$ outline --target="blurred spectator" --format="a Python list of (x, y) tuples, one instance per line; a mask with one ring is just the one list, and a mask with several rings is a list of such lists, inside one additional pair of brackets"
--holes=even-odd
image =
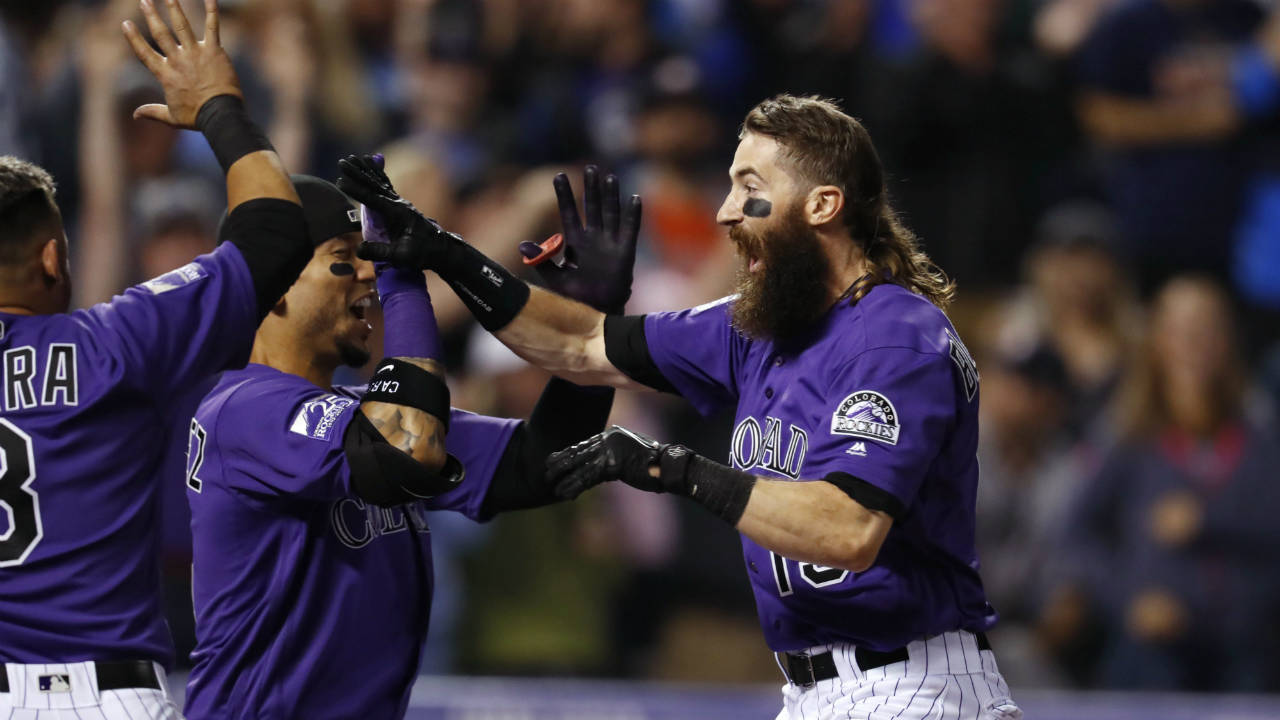
[[(133, 110), (144, 103), (163, 102), (163, 94), (120, 40), (119, 19), (125, 12), (126, 0), (114, 0), (92, 17), (79, 58), (81, 101), (79, 145), (81, 213), (75, 235), (81, 260), (76, 266), (75, 303), (82, 306), (104, 301), (145, 276), (137, 260), (140, 253), (153, 264), (149, 269), (158, 274), (190, 261), (194, 255), (180, 255), (187, 250), (207, 251), (213, 247), (212, 234), (222, 202), (220, 187), (209, 179), (178, 169), (175, 152), (179, 131), (158, 122), (131, 119)], [(178, 242), (173, 251), (165, 251), (164, 242)], [(176, 261), (176, 265), (161, 267), (153, 263)]]
[(1065, 128), (1056, 109), (1052, 78), (1046, 65), (1016, 38), (1000, 35), (1002, 17), (1008, 10), (1005, 0), (919, 0), (910, 7), (925, 45), (887, 80), (884, 90), (864, 115), (893, 181), (890, 188), (906, 221), (928, 246), (929, 254), (963, 287), (995, 283), (1011, 277), (1036, 215), (1045, 202), (1044, 188), (1063, 149)]
[(1099, 682), (1109, 687), (1230, 691), (1274, 691), (1279, 688), (1275, 655), (1280, 576), (1273, 561), (1280, 549), (1280, 528), (1274, 521), (1280, 509), (1280, 486), (1273, 481), (1280, 454), (1273, 428), (1246, 412), (1246, 378), (1236, 348), (1230, 303), (1220, 287), (1207, 279), (1180, 277), (1167, 284), (1155, 299), (1150, 335), (1120, 397), (1118, 419), (1119, 441), (1088, 485), (1070, 521), (1074, 539), (1067, 547), (1079, 553), (1073, 575), (1082, 583), (1109, 633), (1099, 665)]
[(39, 147), (35, 141), (38, 118), (33, 115), (37, 105), (34, 96), (34, 72), (29, 59), (61, 4), (53, 0), (42, 2), (0, 2), (0, 155), (14, 155), (31, 160), (39, 160)]
[(978, 455), (983, 473), (978, 488), (977, 544), (984, 586), (1002, 621), (991, 633), (993, 642), (1010, 661), (1002, 665), (1014, 686), (1059, 686), (1066, 682), (1054, 665), (1055, 660), (1035, 632), (1045, 594), (1052, 586), (1053, 557), (1065, 533), (1063, 509), (1078, 492), (1081, 476), (1065, 424), (1070, 405), (1070, 390), (1065, 370), (1056, 352), (1042, 346), (1025, 350), (1009, 349), (985, 359), (982, 365), (982, 423)]
[(1081, 122), (1102, 155), (1105, 188), (1119, 218), (1127, 256), (1134, 261), (1143, 287), (1149, 290), (1175, 271), (1196, 269), (1225, 279), (1233, 231), (1240, 205), (1240, 195), (1248, 176), (1248, 148), (1240, 133), (1241, 120), (1223, 69), (1235, 48), (1250, 41), (1265, 20), (1261, 6), (1251, 0), (1134, 0), (1109, 9), (1086, 38), (1077, 56), (1081, 88), (1078, 107)]
[(1059, 59), (1073, 56), (1104, 13), (1121, 0), (1049, 0), (1038, 8), (1034, 21), (1034, 35), (1037, 45), (1047, 56)]
[(999, 346), (1025, 354), (1041, 345), (1057, 356), (1064, 367), (1068, 405), (1060, 421), (1076, 438), (1096, 433), (1104, 410), (1120, 378), (1130, 347), (1130, 339), (1140, 327), (1137, 307), (1127, 274), (1114, 255), (1118, 240), (1113, 215), (1094, 203), (1080, 202), (1058, 206), (1043, 217), (1025, 264), (1028, 286), (1008, 307), (996, 332)]

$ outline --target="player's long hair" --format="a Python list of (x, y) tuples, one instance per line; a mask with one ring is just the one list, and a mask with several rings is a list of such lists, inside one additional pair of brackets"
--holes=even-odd
[(878, 283), (896, 283), (924, 297), (944, 310), (954, 298), (955, 284), (922, 250), (918, 239), (900, 220), (889, 202), (882, 165), (868, 133), (859, 121), (841, 111), (835, 102), (816, 96), (799, 97), (783, 94), (761, 102), (749, 112), (743, 124), (741, 135), (749, 132), (771, 137), (782, 146), (784, 155), (802, 177), (814, 183), (839, 187), (846, 198), (843, 219), (855, 242), (859, 244), (869, 264), (870, 280), (861, 286), (861, 295)]

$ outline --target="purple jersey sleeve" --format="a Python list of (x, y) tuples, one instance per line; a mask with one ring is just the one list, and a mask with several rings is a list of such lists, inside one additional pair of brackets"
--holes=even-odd
[(89, 327), (124, 370), (123, 382), (151, 397), (163, 399), (194, 382), (225, 369), (245, 364), (258, 323), (255, 294), (249, 271), (239, 250), (231, 243), (226, 244), (184, 266), (129, 289), (111, 301), (72, 314), (78, 321)]
[(680, 311), (647, 314), (644, 321), (645, 339), (653, 361), (663, 375), (700, 413), (707, 415), (722, 407), (736, 403), (739, 391), (736, 373), (746, 342), (732, 327), (729, 321), (729, 312), (733, 295), (708, 304)]
[(224, 481), (231, 489), (262, 499), (297, 497), (323, 501), (351, 496), (350, 471), (346, 462), (343, 440), (347, 427), (358, 410), (358, 400), (346, 394), (322, 389), (300, 378), (276, 372), (278, 376), (246, 384), (236, 390), (221, 407), (210, 431), (219, 438), (222, 447), (234, 449), (224, 453)]
[(822, 472), (843, 471), (893, 494), (906, 508), (910, 508), (932, 463), (938, 457), (955, 423), (957, 400), (954, 362), (948, 356), (892, 346), (863, 352), (834, 373), (823, 412), (830, 412), (830, 431), (817, 433), (811, 453), (815, 457), (836, 459), (822, 467)]
[(515, 429), (523, 421), (484, 416), (456, 409), (451, 409), (450, 427), (446, 440), (446, 450), (459, 459), (465, 471), (465, 476), (459, 488), (426, 501), (427, 508), (434, 510), (455, 510), (474, 520), (481, 520), (481, 505), (488, 491), (500, 460)]

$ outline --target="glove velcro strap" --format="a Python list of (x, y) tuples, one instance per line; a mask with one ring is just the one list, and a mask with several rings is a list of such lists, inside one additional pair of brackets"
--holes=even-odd
[(204, 134), (224, 174), (241, 157), (257, 151), (275, 149), (264, 132), (250, 119), (243, 100), (235, 95), (223, 94), (208, 100), (202, 105), (197, 114), (195, 125)]
[(752, 474), (722, 465), (695, 454), (685, 448), (687, 455), (685, 474), (685, 481), (689, 496), (696, 500), (713, 513), (735, 527), (743, 515), (756, 482), (756, 477)]
[(658, 458), (660, 477), (665, 490), (670, 493), (684, 495), (690, 495), (690, 487), (688, 479), (688, 470), (690, 462), (695, 455), (689, 448), (678, 444), (663, 445)]
[(436, 375), (407, 361), (396, 358), (386, 358), (380, 362), (362, 400), (390, 403), (420, 409), (435, 417), (448, 429), (450, 413), (450, 392), (444, 381)]

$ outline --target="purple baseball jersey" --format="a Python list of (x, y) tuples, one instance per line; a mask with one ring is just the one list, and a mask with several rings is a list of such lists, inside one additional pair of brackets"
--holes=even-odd
[(0, 313), (0, 348), (3, 352), (3, 408), (0, 427), (0, 661), (38, 663), (120, 658), (148, 659), (171, 664), (172, 645), (159, 603), (157, 470), (162, 457), (166, 418), (172, 397), (220, 370), (246, 362), (258, 321), (253, 283), (240, 251), (229, 243), (190, 264), (126, 291), (111, 302), (66, 314), (23, 316)]
[(476, 520), (497, 464), (519, 420), (491, 418), (453, 409), (445, 447), (462, 463), (466, 474), (460, 488), (426, 501), (386, 509), (367, 504), (352, 493), (342, 438), (357, 409), (362, 388), (322, 389), (300, 377), (252, 363), (242, 370), (225, 373), (192, 418), (186, 486), (192, 513), (194, 595), (198, 641), (187, 693), (186, 715), (193, 720), (236, 717), (385, 718), (403, 717), (428, 626), (432, 593), (431, 543), (424, 510), (454, 509)]
[(644, 328), (651, 357), (666, 378), (704, 414), (732, 403), (737, 409), (730, 450), (731, 465), (769, 479), (815, 480), (835, 471), (848, 473), (892, 494), (905, 507), (905, 515), (895, 521), (872, 568), (860, 573), (802, 563), (776, 555), (743, 535), (744, 555), (767, 642), (777, 652), (843, 641), (885, 651), (947, 630), (987, 630), (997, 619), (983, 592), (975, 546), (975, 502), (977, 482), (978, 376), (975, 365), (944, 313), (924, 298), (895, 285), (879, 285), (857, 303), (840, 302), (821, 319), (811, 341), (799, 353), (783, 354), (770, 342), (750, 340), (730, 327), (730, 298), (693, 309), (647, 315)]

